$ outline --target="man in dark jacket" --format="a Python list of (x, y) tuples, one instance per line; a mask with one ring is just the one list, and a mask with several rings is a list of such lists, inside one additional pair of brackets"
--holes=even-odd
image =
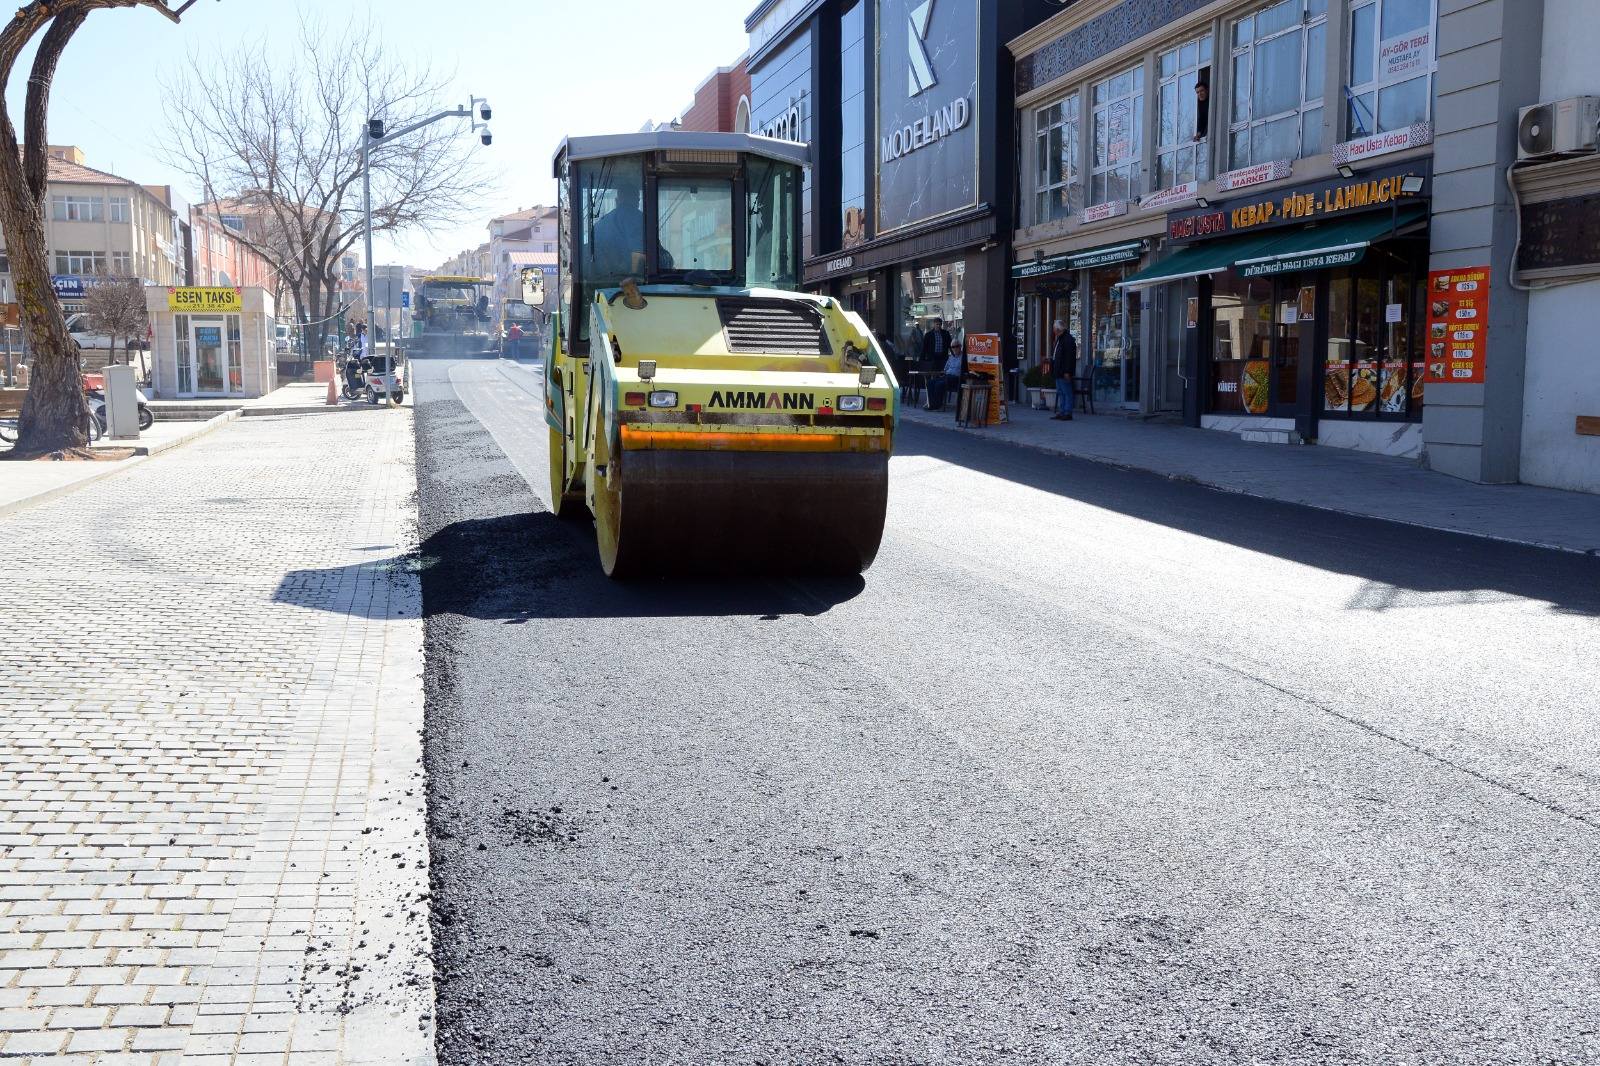
[(1074, 337), (1067, 330), (1064, 322), (1058, 318), (1053, 324), (1054, 342), (1051, 355), (1052, 372), (1056, 386), (1056, 413), (1053, 420), (1072, 420), (1075, 401), (1074, 377), (1078, 360), (1078, 347)]
[(945, 327), (941, 318), (935, 318), (931, 329), (924, 334), (922, 339), (920, 357), (926, 368), (932, 370), (942, 367), (949, 355), (952, 342), (951, 334)]

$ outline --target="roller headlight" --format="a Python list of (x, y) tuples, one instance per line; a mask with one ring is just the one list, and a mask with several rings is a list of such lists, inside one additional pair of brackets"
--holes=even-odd
[(844, 413), (856, 413), (864, 411), (866, 407), (866, 397), (859, 395), (846, 395), (837, 397), (837, 410)]
[(649, 393), (649, 406), (653, 408), (675, 408), (678, 404), (678, 393), (673, 390), (656, 390)]

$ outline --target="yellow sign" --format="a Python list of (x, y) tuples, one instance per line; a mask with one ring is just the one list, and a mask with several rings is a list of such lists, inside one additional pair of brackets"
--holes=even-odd
[(242, 289), (222, 287), (176, 287), (168, 289), (169, 310), (186, 312), (242, 312)]

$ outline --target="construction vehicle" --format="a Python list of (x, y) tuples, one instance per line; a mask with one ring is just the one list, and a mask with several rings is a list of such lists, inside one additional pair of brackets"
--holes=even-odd
[(658, 573), (797, 572), (855, 575), (871, 565), (882, 538), (899, 388), (888, 360), (863, 320), (831, 297), (800, 293), (801, 199), (806, 146), (757, 136), (661, 131), (566, 139), (553, 160), (560, 190), (559, 298), (544, 372), (552, 506), (559, 515), (593, 516), (602, 568), (614, 579)]
[(412, 317), (418, 331), (416, 335), (416, 354), (459, 357), (483, 355), (491, 350), (493, 342), (487, 296), (493, 285), (492, 279), (444, 275), (421, 277), (415, 284), (415, 298)]

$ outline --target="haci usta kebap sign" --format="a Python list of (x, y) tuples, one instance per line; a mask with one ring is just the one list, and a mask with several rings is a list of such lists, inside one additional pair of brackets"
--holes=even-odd
[(1190, 241), (1319, 220), (1420, 200), (1428, 193), (1429, 175), (1425, 166), (1396, 168), (1264, 194), (1169, 217), (1169, 240)]

